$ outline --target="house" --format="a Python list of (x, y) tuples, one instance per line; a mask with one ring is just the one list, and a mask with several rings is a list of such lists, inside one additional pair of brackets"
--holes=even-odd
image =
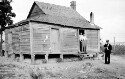
[(63, 55), (66, 54), (76, 54), (76, 55), (80, 53), (79, 36), (80, 33), (85, 33), (87, 38), (87, 53), (89, 53), (89, 51), (99, 52), (100, 50), (100, 27), (94, 24), (94, 15), (91, 11), (90, 18), (90, 22), (88, 21), (83, 17), (75, 10), (76, 8), (75, 6), (76, 2), (74, 1), (71, 2), (71, 7), (68, 7), (62, 6), (46, 3), (35, 1), (33, 4), (29, 13), (26, 20), (21, 21), (12, 25), (8, 28), (6, 28), (5, 33), (6, 52), (9, 54), (20, 55), (20, 58), (23, 59), (25, 54), (31, 55), (32, 62), (34, 62), (36, 54), (37, 55), (45, 55), (45, 58), (48, 62), (48, 56), (51, 55), (58, 54), (63, 60)]

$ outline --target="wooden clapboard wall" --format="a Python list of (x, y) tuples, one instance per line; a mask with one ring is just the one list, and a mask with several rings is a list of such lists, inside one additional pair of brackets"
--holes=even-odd
[(28, 24), (21, 26), (20, 35), (19, 34), (20, 38), (20, 52), (24, 54), (30, 54), (30, 35), (29, 24)]
[(33, 28), (33, 47), (34, 49), (33, 50), (35, 54), (44, 54), (51, 51), (49, 50), (51, 49), (50, 46), (50, 26), (45, 24), (33, 23), (31, 23), (31, 25)]
[(87, 50), (98, 50), (98, 42), (99, 44), (98, 40), (99, 42), (99, 37), (98, 30), (87, 30), (85, 31), (87, 38)]
[(17, 28), (12, 28), (12, 43), (13, 53), (19, 54), (20, 52), (20, 39), (19, 41), (20, 37), (19, 35), (20, 31), (20, 27), (15, 27)]
[(62, 34), (61, 39), (62, 37), (61, 42), (61, 52), (65, 53), (66, 54), (77, 54), (77, 53), (79, 49), (78, 39), (78, 35), (77, 32), (78, 34), (77, 29), (69, 28), (61, 28), (60, 30), (61, 32), (61, 36)]
[(16, 53), (14, 54), (19, 54), (20, 52), (25, 53), (30, 53), (30, 48), (29, 50), (30, 46), (29, 39), (30, 41), (29, 34), (29, 24), (25, 24), (27, 25), (24, 25), (16, 27), (10, 29), (6, 29), (5, 32), (5, 42), (6, 52), (7, 50), (9, 54)]
[(12, 44), (12, 29), (6, 29), (5, 32), (5, 51), (9, 52), (8, 53), (8, 54), (12, 54), (13, 53)]
[(28, 17), (33, 17), (41, 14), (45, 14), (44, 13), (38, 6), (39, 5), (34, 5), (33, 9), (32, 10), (32, 11)]

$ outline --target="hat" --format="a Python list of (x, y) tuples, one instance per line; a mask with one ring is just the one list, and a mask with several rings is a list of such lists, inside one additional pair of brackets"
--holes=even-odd
[(106, 42), (109, 42), (109, 40), (106, 40)]

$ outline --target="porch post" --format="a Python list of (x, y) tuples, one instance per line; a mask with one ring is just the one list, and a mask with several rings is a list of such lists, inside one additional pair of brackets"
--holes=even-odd
[(24, 57), (22, 53), (20, 51), (20, 61), (23, 61), (24, 59)]
[(79, 29), (77, 29), (77, 33), (78, 43), (78, 52), (82, 52), (80, 50), (80, 45), (79, 34)]
[(9, 52), (5, 51), (5, 57), (8, 58), (8, 53)]
[(48, 54), (45, 54), (45, 58), (48, 63)]
[(60, 58), (62, 59), (63, 62), (63, 54), (60, 54)]
[(98, 50), (100, 53), (100, 30), (98, 30)]

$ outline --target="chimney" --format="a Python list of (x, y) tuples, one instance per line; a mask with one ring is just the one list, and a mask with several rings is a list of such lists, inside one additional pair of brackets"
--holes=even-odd
[(76, 1), (71, 1), (70, 3), (70, 7), (75, 10), (76, 10)]
[(90, 14), (90, 23), (93, 24), (94, 24), (94, 13), (92, 11)]

